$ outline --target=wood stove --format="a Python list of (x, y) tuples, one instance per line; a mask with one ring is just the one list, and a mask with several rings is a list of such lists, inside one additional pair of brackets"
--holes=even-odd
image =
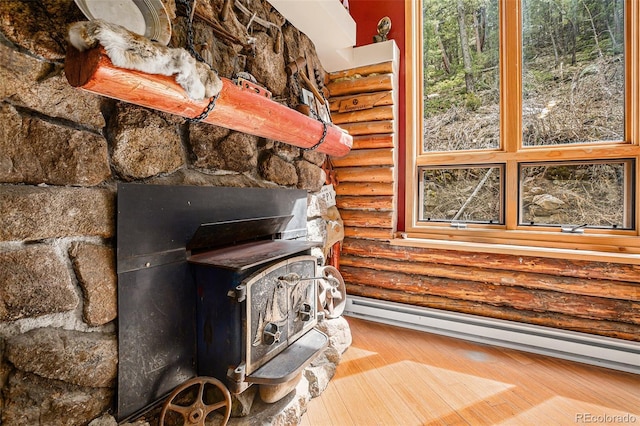
[(225, 383), (232, 395), (257, 384), (268, 403), (282, 396), (279, 392), (262, 392), (271, 388), (279, 390), (299, 377), (303, 368), (327, 343), (327, 337), (314, 328), (318, 315), (317, 262), (310, 252), (313, 245), (306, 241), (306, 223), (307, 193), (303, 190), (119, 184), (117, 204), (118, 335), (119, 349), (117, 417), (120, 421), (134, 417), (162, 401), (175, 388), (189, 380), (201, 376), (211, 376)]
[(318, 306), (317, 259), (308, 252), (315, 244), (304, 241), (275, 239), (292, 217), (280, 216), (202, 224), (186, 248), (192, 252), (187, 259), (194, 269), (197, 295), (197, 333), (198, 375), (218, 378), (226, 383), (231, 393), (241, 393), (254, 383), (262, 385), (260, 394), (265, 402), (275, 402), (283, 392), (272, 393), (269, 388), (295, 382), (302, 370), (328, 343), (328, 338), (316, 329)]

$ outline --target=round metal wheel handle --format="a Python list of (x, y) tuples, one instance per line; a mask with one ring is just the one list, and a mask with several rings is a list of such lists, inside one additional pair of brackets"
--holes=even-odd
[(325, 292), (320, 299), (321, 299), (324, 306), (319, 308), (324, 308), (326, 317), (331, 319), (340, 317), (344, 311), (346, 304), (346, 286), (343, 278), (338, 269), (330, 265), (325, 266), (320, 268), (320, 274), (326, 278), (326, 286), (320, 286), (319, 291), (323, 291)]
[[(231, 396), (230, 392), (222, 382), (212, 377), (196, 377), (185, 382), (181, 385), (175, 388), (169, 396), (163, 406), (160, 417), (159, 426), (165, 426), (165, 418), (168, 412), (175, 412), (181, 415), (183, 418), (185, 426), (205, 426), (205, 420), (210, 413), (224, 407), (226, 407), (222, 426), (226, 425), (230, 417), (232, 405)], [(205, 403), (204, 398), (204, 390), (207, 383), (216, 386), (223, 394), (223, 400), (212, 404)], [(198, 392), (195, 400), (188, 406), (179, 405), (173, 401), (182, 392), (194, 386), (198, 386)], [(166, 426), (172, 426), (167, 424)]]

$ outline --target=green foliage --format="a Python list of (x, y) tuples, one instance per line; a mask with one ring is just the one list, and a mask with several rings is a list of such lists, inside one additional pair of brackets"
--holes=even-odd
[(426, 116), (430, 116), (436, 114), (446, 111), (455, 105), (464, 105), (466, 92), (464, 77), (464, 71), (461, 70), (445, 79), (437, 80), (438, 79), (426, 81), (429, 90), (425, 90), (425, 98), (424, 107)]
[(467, 110), (474, 111), (478, 110), (478, 108), (482, 105), (482, 101), (480, 97), (479, 97), (474, 93), (466, 93), (465, 96), (464, 106), (465, 106)]
[[(465, 77), (462, 64), (457, 4), (457, 0), (423, 0), (424, 26), (425, 116), (429, 117), (452, 107), (463, 107), (471, 111), (477, 111), (483, 106), (495, 104), (499, 100), (498, 63), (499, 57), (498, 0), (462, 0), (465, 21), (473, 63), (471, 77), (474, 83), (474, 93), (466, 93)], [(624, 9), (620, 0), (522, 0), (523, 38), (523, 59), (526, 76), (523, 81), (525, 99), (558, 84), (559, 79), (571, 78), (570, 74), (557, 70), (560, 65), (565, 70), (574, 65), (620, 54), (623, 50), (624, 22)]]

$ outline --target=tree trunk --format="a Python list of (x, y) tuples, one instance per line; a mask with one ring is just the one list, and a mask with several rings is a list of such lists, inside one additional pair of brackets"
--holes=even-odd
[(574, 21), (571, 20), (570, 30), (571, 52), (571, 65), (575, 65), (577, 61), (577, 52), (576, 27)]
[(436, 22), (434, 29), (435, 34), (441, 54), (442, 58), (443, 66), (447, 74), (450, 74), (451, 72), (450, 60), (449, 60), (447, 52), (439, 32), (439, 24), (440, 23)]
[(485, 40), (486, 38), (486, 10), (484, 7), (480, 7), (474, 15), (474, 19), (476, 36), (476, 49), (477, 53), (481, 53), (484, 49)]
[(611, 11), (611, 18), (613, 22), (613, 28), (612, 28), (608, 12), (605, 18), (607, 28), (612, 44), (612, 48), (614, 52), (618, 50), (618, 43), (616, 38), (616, 34), (619, 34), (619, 25), (617, 17), (617, 5), (615, 0), (613, 0), (612, 4), (609, 0), (605, 8), (606, 11)]
[(472, 71), (472, 63), (465, 21), (466, 16), (464, 8), (463, 0), (457, 0), (457, 6), (459, 30), (462, 54), (463, 58), (465, 77), (466, 89), (469, 94), (475, 91), (474, 77)]
[(599, 57), (603, 57), (603, 54), (601, 49), (600, 46), (599, 40), (598, 33), (596, 29), (594, 19), (590, 10), (586, 3), (583, 1), (581, 1), (589, 17), (589, 19), (593, 33), (595, 46), (598, 52), (599, 56)]
[(549, 33), (552, 43), (554, 54), (555, 62), (555, 66), (557, 67), (559, 63), (559, 56), (558, 49), (555, 38), (554, 33), (554, 28), (551, 28)]
[(624, 10), (624, 8), (622, 5), (619, 9), (618, 5), (618, 1), (614, 0), (612, 9), (613, 11), (613, 16), (615, 32), (617, 34), (621, 34), (623, 25), (621, 21), (620, 11)]

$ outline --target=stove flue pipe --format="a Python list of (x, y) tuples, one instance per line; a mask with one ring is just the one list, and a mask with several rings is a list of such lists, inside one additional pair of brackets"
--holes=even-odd
[[(349, 153), (353, 140), (350, 135), (331, 123), (326, 124), (326, 136), (322, 139), (325, 128), (323, 123), (286, 106), (248, 90), (244, 90), (228, 79), (222, 78), (223, 86), (215, 107), (203, 122), (258, 136), (283, 142), (305, 149), (309, 149), (322, 142), (315, 150), (338, 158)], [(115, 67), (102, 47), (80, 52), (72, 46), (68, 46), (65, 64), (65, 74), (70, 85), (101, 95), (134, 104), (187, 118), (197, 117), (208, 105), (208, 99), (197, 101), (189, 98), (181, 86), (176, 83), (173, 77), (147, 73)]]

